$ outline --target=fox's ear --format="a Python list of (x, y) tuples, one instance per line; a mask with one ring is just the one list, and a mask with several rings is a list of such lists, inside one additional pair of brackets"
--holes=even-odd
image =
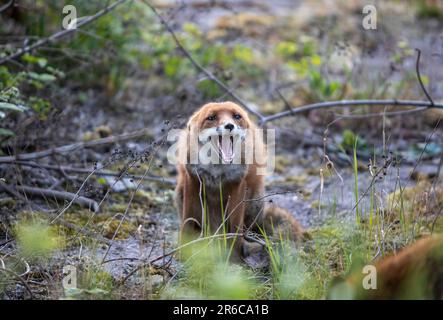
[(190, 132), (191, 130), (191, 126), (195, 125), (198, 117), (198, 113), (196, 113), (192, 115), (188, 121), (187, 126), (187, 128)]

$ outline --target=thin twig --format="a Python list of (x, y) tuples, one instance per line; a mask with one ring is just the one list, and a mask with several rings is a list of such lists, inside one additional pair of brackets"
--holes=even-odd
[(290, 103), (289, 102), (284, 96), (280, 90), (281, 89), (277, 88), (275, 90), (278, 95), (283, 102), (286, 108), (292, 113), (293, 113), (293, 108), (292, 108)]
[(8, 9), (13, 5), (14, 5), (15, 1), (16, 0), (10, 0), (9, 2), (0, 7), (0, 13), (1, 13), (7, 10)]
[(427, 98), (431, 104), (432, 105), (434, 105), (434, 102), (430, 95), (426, 89), (422, 80), (420, 72), (420, 64), (421, 50), (417, 48), (416, 49), (415, 49), (417, 52), (418, 53), (416, 61), (416, 74), (420, 85)]
[(34, 297), (33, 293), (31, 289), (27, 283), (23, 278), (22, 276), (11, 270), (6, 268), (0, 268), (0, 271), (3, 271), (9, 274), (10, 274), (15, 277), (22, 283), (25, 288), (29, 293), (30, 294), (30, 298), (33, 299)]
[[(119, 224), (116, 229), (112, 237), (112, 241), (114, 241), (122, 225), (128, 214), (134, 198), (141, 185), (141, 183), (144, 177), (148, 174), (151, 169), (151, 168), (154, 158), (155, 153), (152, 153), (152, 154), (147, 167), (143, 175), (143, 176), (138, 182), (135, 189), (132, 193), (121, 220), (120, 219)], [(109, 245), (103, 257), (101, 262), (103, 263), (106, 259), (107, 255), (108, 255), (112, 245), (113, 244)], [(158, 144), (157, 150), (161, 147), (161, 143), (159, 146)]]

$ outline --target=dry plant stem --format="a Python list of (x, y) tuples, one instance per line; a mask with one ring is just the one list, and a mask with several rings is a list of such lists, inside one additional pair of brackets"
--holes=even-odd
[(415, 172), (419, 164), (423, 158), (424, 153), (429, 144), (431, 140), (431, 139), (436, 132), (440, 124), (441, 120), (441, 118), (439, 118), (439, 119), (434, 127), (432, 132), (426, 137), (425, 144), (423, 148), (420, 153), (419, 157), (414, 166), (413, 169), (409, 175), (409, 181), (411, 180), (412, 176)]
[[(143, 179), (149, 172), (151, 168), (154, 158), (155, 153), (152, 153), (151, 156), (148, 166), (144, 173), (142, 178), (138, 181), (136, 188), (132, 193), (129, 201), (122, 218), (119, 223), (119, 224), (116, 229), (111, 240), (114, 241), (116, 236), (120, 229), (123, 222), (127, 216), (133, 200), (136, 193), (139, 189), (143, 180)], [(108, 247), (103, 257), (101, 262), (105, 261), (108, 254), (111, 248), (112, 244), (108, 246)], [(156, 151), (158, 151), (158, 149), (161, 145), (160, 143)]]
[(262, 114), (250, 108), (246, 102), (241, 98), (228, 86), (224, 83), (208, 70), (201, 66), (184, 47), (176, 35), (172, 28), (165, 19), (161, 16), (150, 2), (146, 0), (142, 0), (152, 11), (155, 14), (166, 29), (171, 35), (173, 39), (177, 46), (182, 52), (197, 69), (202, 72), (210, 79), (214, 82), (235, 100), (243, 107), (249, 112), (259, 118), (260, 120), (264, 118)]
[(11, 270), (4, 268), (0, 268), (0, 272), (2, 271), (7, 273), (13, 276), (19, 280), (23, 285), (29, 293), (32, 300), (34, 297), (33, 293), (32, 291), (28, 284), (23, 278), (23, 277), (18, 274), (15, 272)]
[[(94, 173), (95, 170), (88, 175), (81, 185), (78, 190), (75, 194), (75, 196), (68, 204), (68, 205), (63, 208), (51, 222), (51, 224), (53, 223), (69, 209), (77, 198), (78, 198), (81, 190), (82, 190), (86, 183)], [(97, 211), (99, 210), (99, 206), (97, 203)]]
[[(120, 178), (124, 176), (129, 169), (135, 164), (137, 160), (134, 160), (131, 165), (127, 165), (125, 169), (121, 172), (120, 176), (116, 178), (112, 186), (107, 191), (103, 198), (98, 205), (98, 209), (99, 208), (106, 198), (115, 184), (119, 181)], [(78, 196), (81, 190), (82, 190), (86, 183), (96, 171), (99, 171), (105, 167), (104, 165), (102, 168), (95, 168), (85, 179), (79, 188), (76, 194), (76, 196)], [(73, 202), (72, 200), (67, 206), (60, 211), (60, 213), (50, 222), (52, 223), (58, 218), (66, 212), (72, 204)], [(153, 143), (153, 145), (157, 145), (158, 140), (159, 142), (163, 141), (164, 137), (163, 135), (162, 137)], [(88, 224), (92, 218), (87, 222)]]
[(39, 40), (33, 44), (25, 47), (19, 50), (15, 53), (0, 59), (0, 65), (10, 60), (16, 59), (24, 54), (44, 45), (48, 43), (53, 43), (58, 40), (74, 32), (79, 28), (92, 22), (116, 8), (119, 5), (127, 1), (128, 0), (119, 0), (93, 15), (86, 18), (77, 23), (77, 28), (65, 29), (59, 31), (46, 38)]
[(199, 198), (201, 206), (201, 212), (202, 210), (201, 217), (201, 228), (200, 237), (203, 237), (204, 233), (205, 217), (205, 211), (204, 202), (202, 197), (202, 193), (203, 183), (197, 170), (196, 168), (195, 170), (199, 183)]
[(384, 168), (383, 167), (377, 170), (372, 178), (370, 183), (368, 187), (359, 198), (355, 205), (354, 206), (351, 210), (352, 211), (354, 211), (360, 203), (366, 196), (374, 184), (378, 176), (383, 172)]
[[(115, 185), (128, 171), (130, 169), (141, 159), (136, 159), (131, 162), (130, 163), (125, 165), (125, 169), (121, 171), (120, 175), (116, 177), (113, 183), (109, 189), (108, 187), (108, 189), (103, 197), (99, 203), (98, 204), (99, 209), (103, 203), (106, 199)], [(165, 142), (164, 141), (165, 136), (162, 136), (151, 145), (162, 145), (160, 144)], [(83, 229), (85, 229), (89, 224), (95, 216), (95, 211), (94, 213), (88, 220), (82, 228)], [(89, 179), (89, 178), (92, 173), (86, 178), (86, 179), (84, 183), (80, 187), (77, 193), (79, 193), (87, 179)], [(141, 175), (139, 184), (137, 186), (137, 191), (141, 181), (146, 177), (142, 176)], [(66, 207), (63, 211), (67, 211)], [(62, 211), (59, 215), (63, 214), (63, 212)], [(98, 170), (93, 170), (95, 171), (99, 170), (97, 169)], [(146, 171), (145, 174), (147, 173)]]

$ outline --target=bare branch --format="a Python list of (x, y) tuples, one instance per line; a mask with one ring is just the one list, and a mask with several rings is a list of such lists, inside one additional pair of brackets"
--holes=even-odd
[(417, 48), (416, 47), (417, 54), (418, 52), (416, 63), (416, 74), (421, 88), (432, 105), (434, 105), (434, 102), (430, 95), (426, 89), (422, 80), (420, 73), (420, 64), (421, 50)]
[(58, 147), (53, 148), (37, 152), (16, 155), (12, 156), (0, 157), (0, 163), (8, 163), (15, 162), (19, 160), (31, 160), (45, 157), (50, 156), (56, 154), (64, 154), (83, 148), (87, 148), (119, 142), (129, 140), (149, 134), (149, 129), (142, 129), (137, 131), (132, 132), (98, 139), (85, 142), (80, 142)]
[(15, 1), (16, 0), (10, 0), (9, 2), (0, 7), (0, 13), (4, 12), (5, 11), (10, 8), (10, 7), (14, 5)]
[(277, 120), (288, 116), (292, 116), (303, 112), (320, 109), (330, 108), (334, 107), (357, 106), (388, 106), (386, 105), (395, 106), (409, 106), (424, 107), (416, 111), (422, 111), (431, 108), (436, 108), (443, 109), (443, 104), (432, 104), (431, 102), (410, 100), (384, 99), (386, 100), (373, 100), (370, 99), (366, 100), (349, 100), (331, 101), (315, 103), (302, 106), (278, 113), (263, 118), (259, 123), (260, 125), (264, 125), (265, 123)]

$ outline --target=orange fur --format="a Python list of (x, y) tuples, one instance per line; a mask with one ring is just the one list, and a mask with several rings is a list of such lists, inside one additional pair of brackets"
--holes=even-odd
[(310, 238), (310, 235), (305, 231), (297, 220), (287, 211), (275, 205), (276, 204), (266, 203), (263, 220), (263, 228), (267, 234), (272, 234), (283, 239), (287, 240), (291, 240), (296, 242)]

